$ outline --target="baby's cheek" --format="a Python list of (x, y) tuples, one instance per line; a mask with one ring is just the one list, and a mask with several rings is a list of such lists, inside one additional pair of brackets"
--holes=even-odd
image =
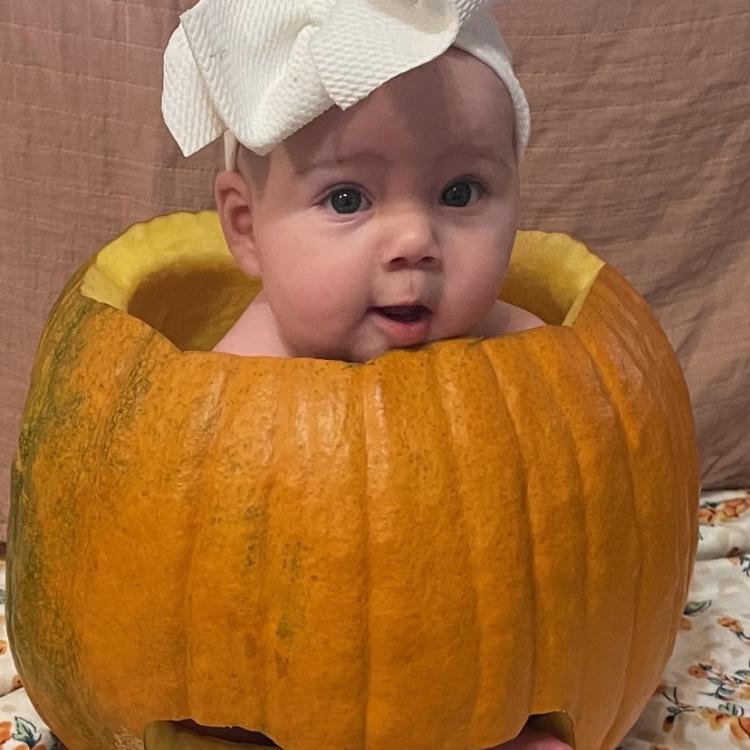
[(341, 346), (356, 342), (361, 332), (363, 321), (366, 315), (366, 297), (364, 293), (353, 296), (351, 286), (339, 286), (333, 281), (316, 287), (311, 285), (299, 294), (289, 294), (282, 304), (278, 318), (286, 336), (301, 349), (317, 352), (319, 356), (327, 358), (338, 358), (335, 354)]
[(473, 327), (490, 313), (495, 303), (502, 281), (500, 269), (496, 266), (488, 263), (481, 266), (474, 272), (461, 279), (452, 280), (447, 278), (444, 293), (448, 315), (456, 322), (463, 326)]

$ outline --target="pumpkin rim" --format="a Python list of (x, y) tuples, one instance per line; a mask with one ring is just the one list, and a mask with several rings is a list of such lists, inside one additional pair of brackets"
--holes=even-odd
[[(79, 294), (130, 316), (128, 306), (140, 287), (157, 274), (168, 273), (178, 267), (180, 271), (203, 270), (219, 271), (236, 270), (236, 265), (221, 232), (217, 213), (213, 209), (195, 212), (177, 212), (165, 214), (134, 224), (94, 254), (87, 263), (79, 284)], [(582, 243), (563, 233), (518, 229), (507, 273), (497, 297), (532, 311), (550, 325), (573, 327), (600, 272), (607, 264)], [(219, 356), (240, 356), (206, 350), (182, 349), (164, 336), (175, 352)], [(506, 335), (527, 336), (531, 329)], [(260, 279), (249, 277), (251, 282), (260, 283)], [(142, 321), (162, 336), (158, 329)], [(436, 340), (426, 346), (439, 344)], [(483, 337), (466, 337), (479, 340)], [(355, 366), (366, 363), (349, 363)]]

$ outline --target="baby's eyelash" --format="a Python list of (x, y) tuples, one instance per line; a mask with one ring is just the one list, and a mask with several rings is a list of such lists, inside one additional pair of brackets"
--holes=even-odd
[(351, 184), (344, 184), (340, 185), (337, 185), (333, 187), (326, 190), (322, 199), (325, 201), (338, 192), (349, 190), (356, 191), (364, 195), (365, 191), (361, 188), (355, 185)]
[(478, 188), (483, 196), (489, 190), (488, 186), (485, 181), (479, 178), (472, 177), (466, 176), (461, 177), (450, 181), (446, 186), (446, 188), (452, 185), (457, 183), (464, 182), (472, 184)]
[[(363, 188), (353, 184), (340, 184), (327, 189), (316, 204), (322, 207), (328, 207), (333, 196), (340, 192), (349, 190), (356, 191), (367, 204), (371, 204), (372, 202)], [(449, 181), (442, 189), (440, 193), (441, 195), (450, 187), (458, 183), (467, 183), (474, 186), (477, 190), (479, 194), (479, 198), (484, 197), (490, 190), (486, 181), (480, 178), (468, 176), (462, 176)]]

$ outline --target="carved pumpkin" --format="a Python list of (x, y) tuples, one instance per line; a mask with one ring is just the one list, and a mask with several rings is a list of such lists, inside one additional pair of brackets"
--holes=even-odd
[(131, 228), (72, 277), (55, 306), (37, 352), (13, 475), (9, 619), (14, 654), (27, 691), (41, 714), (71, 750), (139, 748), (145, 727), (158, 747), (226, 747), (218, 740), (198, 739), (166, 721), (189, 719), (206, 726), (234, 725), (265, 734), (286, 750), (466, 750), (493, 746), (516, 735), (530, 715), (547, 715), (565, 737), (567, 716), (579, 750), (613, 748), (649, 699), (670, 652), (686, 593), (696, 535), (698, 476), (692, 417), (684, 380), (668, 342), (643, 300), (615, 271), (565, 235), (520, 232), (503, 297), (534, 312), (553, 325), (491, 340), (457, 339), (385, 354), (364, 365), (309, 359), (245, 358), (207, 352), (258, 289), (234, 269), (213, 213), (169, 215)]

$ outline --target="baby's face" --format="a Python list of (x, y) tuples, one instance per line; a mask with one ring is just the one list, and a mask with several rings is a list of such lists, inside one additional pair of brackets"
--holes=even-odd
[(279, 145), (265, 160), (243, 151), (239, 166), (246, 179), (251, 222), (248, 226), (249, 267), (262, 276), (266, 297), (290, 355), (363, 362), (393, 348), (469, 334), (489, 313), (506, 270), (517, 223), (519, 195), (518, 167), (514, 151), (514, 116), (510, 98), (500, 79), (489, 68), (468, 54), (452, 49), (435, 61), (397, 77), (345, 112), (335, 107)]

